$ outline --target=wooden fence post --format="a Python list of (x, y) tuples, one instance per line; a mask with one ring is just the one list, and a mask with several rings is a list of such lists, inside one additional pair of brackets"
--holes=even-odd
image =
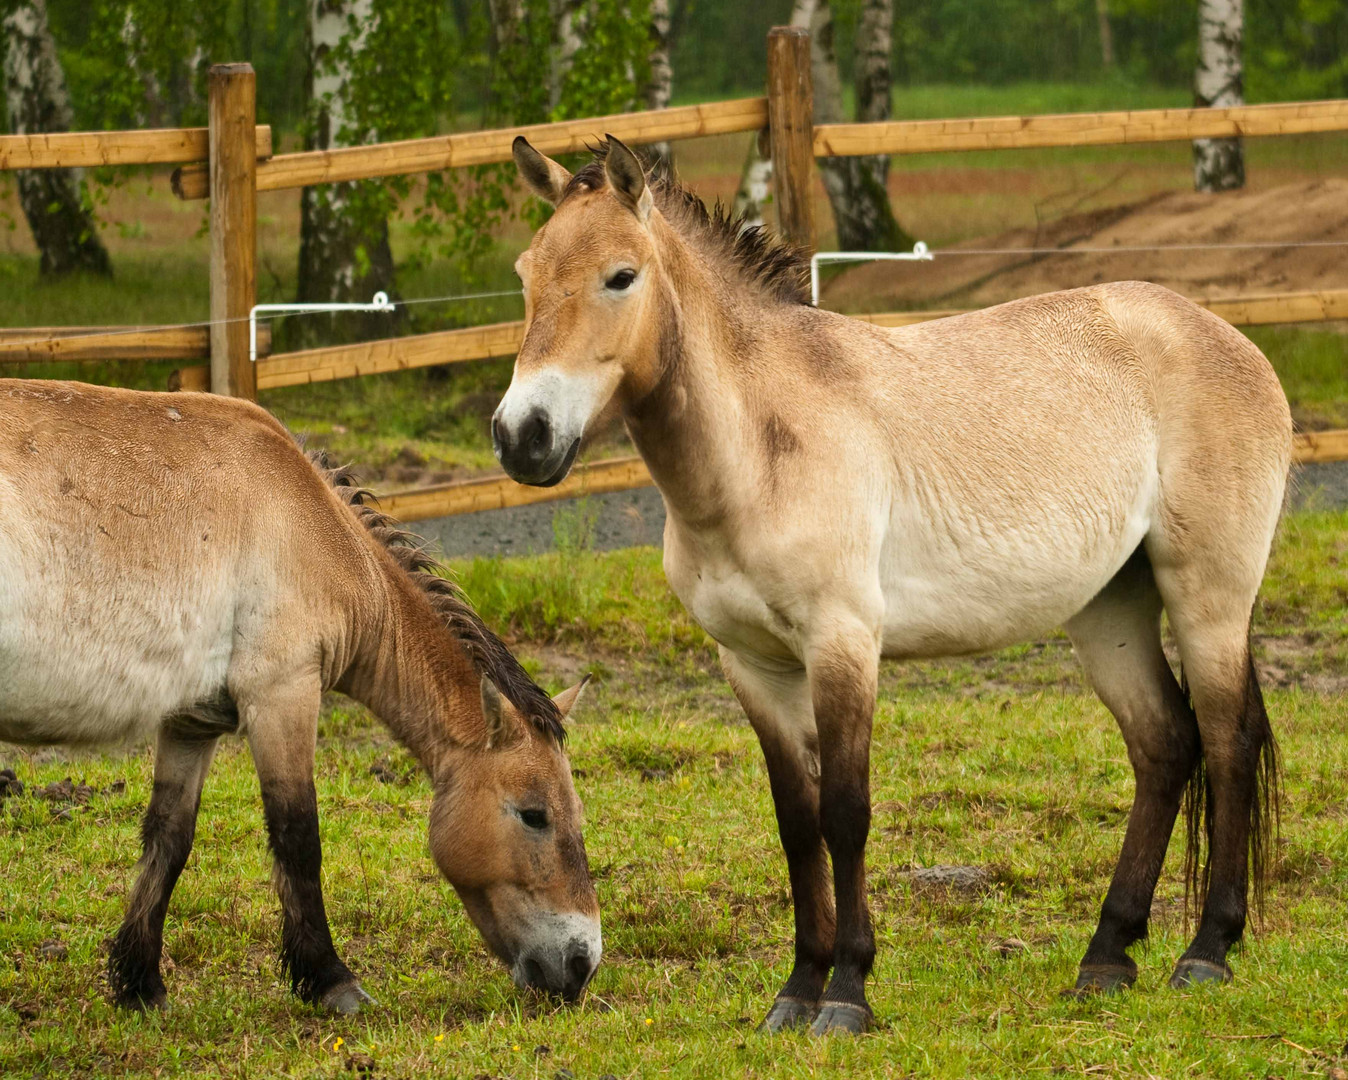
[(212, 393), (256, 399), (256, 373), (250, 360), (248, 315), (256, 300), (256, 196), (255, 73), (250, 63), (216, 64), (209, 70), (210, 270), (210, 360)]
[(788, 241), (813, 252), (815, 244), (813, 192), (813, 89), (811, 67), (811, 44), (809, 30), (797, 27), (774, 27), (768, 34), (768, 108), (774, 195), (779, 231)]

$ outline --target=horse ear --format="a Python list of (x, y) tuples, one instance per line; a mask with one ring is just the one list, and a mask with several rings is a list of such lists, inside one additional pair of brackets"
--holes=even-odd
[(481, 703), (487, 738), (487, 749), (500, 749), (516, 741), (520, 733), (518, 724), (507, 708), (500, 692), (493, 682), (485, 676), (481, 680)]
[(605, 174), (611, 188), (620, 201), (644, 224), (648, 220), (653, 204), (653, 198), (642, 167), (635, 155), (626, 145), (611, 135), (606, 135), (607, 151), (605, 158)]
[(555, 207), (561, 200), (572, 175), (566, 168), (538, 151), (522, 136), (517, 136), (512, 145), (512, 155), (521, 176), (532, 192)]
[(563, 719), (568, 718), (575, 705), (578, 701), (591, 678), (591, 674), (587, 673), (580, 682), (554, 696), (552, 700), (557, 707)]

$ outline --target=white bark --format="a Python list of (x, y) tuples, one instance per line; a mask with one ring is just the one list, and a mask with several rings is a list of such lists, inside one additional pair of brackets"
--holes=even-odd
[[(1243, 104), (1242, 40), (1243, 36), (1243, 0), (1199, 0), (1199, 45), (1195, 81), (1195, 104), (1200, 107), (1229, 107)], [(1214, 192), (1239, 188), (1244, 186), (1243, 152), (1240, 138), (1194, 140), (1195, 189), (1199, 191)]]
[[(651, 50), (649, 54), (649, 76), (644, 96), (647, 109), (654, 110), (666, 108), (671, 98), (673, 73), (670, 56), (670, 19), (669, 0), (651, 0), (650, 15)], [(648, 149), (654, 163), (667, 170), (671, 164), (672, 152), (669, 141), (662, 141), (651, 145)]]
[(125, 52), (126, 64), (142, 88), (143, 97), (135, 111), (133, 121), (137, 127), (166, 127), (164, 94), (159, 81), (146, 59), (144, 38), (134, 10), (129, 6), (126, 11), (120, 35)]
[(551, 66), (549, 104), (550, 109), (555, 109), (560, 102), (564, 82), (583, 43), (584, 27), (582, 0), (553, 0), (552, 11), (556, 47)]
[[(6, 107), (10, 133), (17, 134), (69, 132), (72, 118), (69, 96), (48, 21), (45, 0), (23, 0), (13, 7), (3, 23), (6, 38), (5, 71)], [(45, 274), (58, 274), (79, 269), (110, 275), (111, 266), (83, 197), (83, 170), (74, 169), (19, 170), (16, 175), (21, 204), (41, 254), (41, 271)]]
[(742, 172), (741, 180), (733, 203), (734, 215), (741, 220), (744, 227), (761, 226), (764, 222), (764, 208), (770, 198), (773, 170), (771, 157), (763, 153), (764, 133), (752, 140)]
[[(891, 71), (891, 55), (893, 44), (893, 0), (864, 0), (856, 37), (855, 81), (857, 104), (857, 120), (861, 122), (882, 122), (890, 119), (892, 112)], [(860, 165), (870, 171), (873, 181), (882, 189), (886, 188), (890, 159), (886, 154), (861, 159)]]
[[(887, 172), (887, 161), (878, 165), (875, 160), (850, 157), (819, 158), (818, 165), (834, 218), (839, 249), (890, 251), (912, 244), (894, 216), (883, 179)], [(834, 52), (832, 11), (828, 0), (796, 0), (791, 23), (810, 29), (815, 124), (843, 122), (841, 85)], [(868, 87), (858, 86), (858, 105), (865, 99), (867, 107), (876, 112), (888, 111), (888, 48), (882, 58), (876, 56), (876, 42), (870, 41), (858, 59), (858, 77), (865, 70), (872, 84)], [(867, 0), (860, 25), (875, 34), (877, 28), (892, 27), (892, 9), (888, 3)], [(883, 78), (884, 93), (877, 92), (877, 83)]]
[[(393, 292), (393, 266), (386, 221), (357, 220), (352, 203), (356, 185), (345, 183), (305, 189), (302, 196), (301, 246), (298, 285), (299, 300), (315, 302), (366, 302), (375, 291)], [(309, 104), (310, 148), (322, 150), (378, 141), (378, 131), (356, 117), (353, 107), (354, 79), (353, 60), (361, 53), (378, 22), (373, 0), (308, 0), (308, 24), (311, 67)], [(380, 318), (353, 314), (334, 318), (333, 323), (342, 337), (385, 336), (388, 328), (387, 315)], [(314, 327), (316, 320), (308, 321), (305, 328)]]

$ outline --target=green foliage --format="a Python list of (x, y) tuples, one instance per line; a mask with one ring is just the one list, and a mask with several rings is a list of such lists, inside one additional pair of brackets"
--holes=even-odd
[(649, 79), (650, 17), (650, 0), (587, 0), (576, 16), (585, 29), (583, 40), (562, 83), (559, 101), (548, 118), (555, 120), (612, 114), (631, 110), (638, 105), (641, 89)]

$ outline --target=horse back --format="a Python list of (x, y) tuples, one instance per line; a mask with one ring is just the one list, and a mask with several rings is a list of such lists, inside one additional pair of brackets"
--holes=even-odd
[(165, 717), (221, 700), (240, 647), (317, 650), (336, 609), (334, 580), (321, 571), (345, 563), (338, 546), (357, 540), (359, 525), (344, 512), (283, 427), (255, 405), (199, 394), (157, 394), (52, 382), (0, 380), (0, 738), (23, 742), (110, 743), (141, 737)]

